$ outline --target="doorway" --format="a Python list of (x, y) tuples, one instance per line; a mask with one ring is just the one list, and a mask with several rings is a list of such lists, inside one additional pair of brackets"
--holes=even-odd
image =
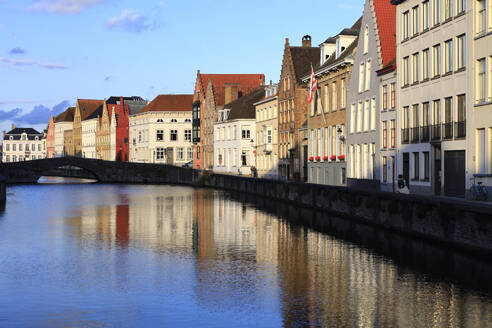
[(465, 198), (465, 153), (464, 149), (459, 151), (444, 151), (444, 194), (447, 196)]

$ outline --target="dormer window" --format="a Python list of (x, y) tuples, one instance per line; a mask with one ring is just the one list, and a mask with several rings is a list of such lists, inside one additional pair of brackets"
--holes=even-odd
[(13, 140), (13, 136), (9, 136), (9, 140)]
[(36, 136), (35, 139), (36, 141), (39, 140), (39, 137)]

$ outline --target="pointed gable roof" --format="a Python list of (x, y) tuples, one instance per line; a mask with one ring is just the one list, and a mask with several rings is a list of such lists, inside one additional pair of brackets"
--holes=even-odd
[(176, 95), (170, 94), (172, 95), (159, 95), (146, 106), (140, 113), (155, 111), (191, 111), (192, 109), (193, 95), (184, 94), (180, 95)]
[(225, 87), (229, 84), (238, 86), (238, 92), (245, 94), (249, 93), (265, 83), (265, 78), (264, 74), (199, 74), (201, 81), (202, 92), (206, 92), (209, 82), (213, 83), (212, 84), (213, 90), (216, 106), (221, 106), (225, 104)]
[(396, 55), (396, 7), (391, 4), (389, 0), (372, 0), (373, 2), (379, 38), (382, 60), (382, 67), (389, 65)]
[(54, 120), (55, 123), (64, 122), (73, 122), (74, 118), (75, 107), (68, 107), (66, 110), (55, 117)]
[(96, 110), (104, 103), (104, 100), (84, 99), (77, 99), (77, 104), (79, 108), (81, 117), (81, 121), (85, 120)]

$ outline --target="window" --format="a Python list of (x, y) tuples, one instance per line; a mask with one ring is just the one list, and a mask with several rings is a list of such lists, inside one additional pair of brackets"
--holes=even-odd
[(462, 35), (457, 37), (457, 68), (458, 70), (464, 68), (466, 65), (466, 38), (465, 34)]
[(449, 41), (445, 41), (445, 59), (444, 63), (445, 67), (445, 73), (449, 73), (453, 71), (453, 45), (452, 40), (447, 40)]
[(365, 67), (365, 63), (361, 63), (360, 65), (359, 72), (359, 84), (358, 89), (359, 93), (362, 92), (363, 92), (364, 84), (364, 77)]
[(455, 137), (460, 138), (464, 138), (466, 135), (466, 124), (465, 126), (466, 118), (466, 98), (464, 94), (462, 95), (458, 95), (457, 98), (457, 116), (455, 130)]
[(191, 141), (191, 130), (187, 129), (184, 132), (184, 140), (187, 141)]
[(13, 155), (13, 160), (11, 161), (16, 162), (17, 160), (17, 156), (15, 155)]
[(386, 149), (388, 144), (387, 141), (388, 132), (387, 129), (387, 121), (383, 121), (382, 124), (382, 148), (385, 149)]
[(384, 156), (382, 158), (382, 164), (383, 168), (382, 173), (382, 181), (383, 183), (387, 183), (387, 158), (388, 157)]
[(483, 58), (477, 61), (477, 85), (476, 98), (477, 102), (485, 102), (486, 100), (487, 87), (486, 72), (486, 60), (487, 59)]
[(433, 0), (433, 15), (434, 19), (433, 21), (434, 25), (436, 25), (440, 23), (441, 17), (441, 6), (440, 1), (442, 0)]
[(457, 0), (457, 14), (463, 13), (465, 11), (466, 7), (465, 2), (467, 0)]
[(416, 128), (417, 127), (419, 126), (419, 106), (418, 104), (414, 104), (412, 107), (412, 127)]
[(395, 141), (396, 133), (396, 120), (391, 120), (390, 123), (390, 146), (393, 150), (396, 146), (396, 139)]
[(477, 3), (477, 11), (478, 9), (476, 23), (477, 21), (477, 26), (476, 28), (477, 34), (481, 34), (486, 32), (487, 28), (487, 14), (486, 16), (487, 5), (486, 0), (478, 0)]
[(417, 83), (419, 80), (419, 55), (420, 54), (416, 53), (412, 55), (412, 83)]
[(444, 0), (444, 19), (447, 20), (451, 18), (452, 18), (453, 14), (453, 1), (451, 0)]
[(335, 110), (338, 108), (337, 99), (337, 86), (336, 82), (333, 82), (332, 85), (332, 109)]
[(365, 82), (365, 90), (369, 90), (370, 89), (371, 77), (371, 62), (369, 59), (366, 64)]
[(142, 140), (142, 134), (140, 130), (138, 133), (138, 141), (141, 142)]
[(391, 108), (394, 109), (396, 105), (396, 83), (391, 83), (390, 87), (391, 97)]
[(248, 129), (243, 129), (242, 132), (242, 139), (250, 139), (250, 130)]
[(23, 145), (21, 144), (19, 144), (19, 151), (22, 151), (23, 149)]
[(178, 147), (177, 150), (177, 160), (184, 160), (184, 148), (182, 147)]
[(350, 110), (350, 133), (354, 133), (355, 131), (356, 109), (356, 105), (354, 104), (352, 104)]
[(422, 79), (425, 80), (429, 79), (429, 49), (425, 49), (422, 53)]
[(413, 18), (412, 27), (412, 35), (414, 36), (418, 34), (419, 32), (419, 10), (418, 6), (416, 6), (412, 8), (412, 20)]
[(388, 106), (388, 87), (389, 86), (385, 85), (383, 86), (382, 87), (382, 110), (386, 110)]
[(340, 108), (346, 108), (346, 91), (347, 93), (346, 86), (346, 81), (345, 79), (341, 79), (341, 97)]
[(6, 144), (6, 151), (10, 151), (10, 144)]
[(171, 123), (175, 123), (178, 121), (175, 119), (171, 119)]
[(433, 77), (437, 77), (440, 75), (441, 69), (441, 53), (440, 44), (438, 44), (433, 47)]
[(402, 85), (404, 86), (408, 86), (409, 84), (409, 58), (408, 56), (403, 58), (403, 64), (402, 81)]
[(359, 102), (358, 105), (358, 111), (356, 120), (357, 122), (357, 132), (361, 132), (362, 131), (363, 111), (363, 106), (362, 102)]
[(437, 125), (440, 124), (441, 119), (440, 118), (440, 100), (434, 100), (433, 103), (432, 123), (433, 125)]
[(163, 130), (157, 130), (156, 133), (156, 141), (163, 141), (164, 139), (164, 134)]
[(375, 130), (376, 128), (376, 98), (372, 98), (374, 99), (371, 99), (370, 119), (370, 128), (371, 130)]
[(185, 119), (185, 123), (187, 123), (191, 122), (191, 119)]
[(197, 156), (197, 157), (195, 158), (200, 159), (200, 146), (197, 146), (197, 152), (196, 150)]
[(10, 156), (8, 155), (6, 155), (6, 162), (10, 162)]
[(329, 101), (329, 86), (327, 85), (325, 85), (323, 89), (324, 90), (324, 94), (325, 102), (324, 100), (325, 106), (324, 111), (327, 112), (329, 111), (330, 102)]
[(430, 11), (429, 0), (422, 2), (422, 25), (424, 31), (430, 27)]
[(364, 131), (368, 131), (369, 129), (369, 123), (370, 119), (369, 115), (370, 105), (370, 101), (368, 100), (367, 99), (364, 103), (364, 121), (363, 119), (364, 125)]
[(424, 170), (423, 175), (424, 173), (423, 180), (429, 181), (429, 152), (423, 152), (423, 160)]
[(413, 174), (413, 178), (414, 180), (418, 180), (419, 178), (419, 152), (414, 152), (413, 155), (413, 169), (414, 167)]
[(368, 53), (369, 32), (368, 27), (369, 26), (366, 26), (364, 32), (364, 54)]
[(177, 130), (171, 130), (170, 133), (170, 141), (177, 141)]
[(160, 147), (161, 148), (156, 148), (156, 153), (155, 151), (156, 157), (157, 160), (162, 160), (164, 159), (165, 149)]
[[(38, 151), (41, 151), (41, 144), (38, 144)], [(33, 144), (33, 146), (34, 146), (34, 145)], [(33, 150), (34, 150), (34, 149), (33, 148)]]
[(409, 38), (410, 32), (409, 26), (410, 22), (409, 17), (409, 11), (407, 11), (403, 13), (403, 21), (402, 19), (403, 25), (403, 31), (402, 36), (403, 34), (403, 40), (405, 40)]

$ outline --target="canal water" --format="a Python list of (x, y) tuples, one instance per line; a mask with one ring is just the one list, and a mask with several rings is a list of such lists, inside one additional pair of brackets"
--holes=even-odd
[[(0, 327), (473, 327), (490, 327), (492, 322), (491, 259), (472, 259), (468, 256), (351, 223), (341, 219), (323, 228), (318, 213), (288, 208), (287, 204), (267, 202), (212, 190), (172, 186), (77, 184), (14, 185), (8, 189), (8, 202), (0, 214)], [(300, 216), (314, 218), (309, 226), (294, 224)]]

